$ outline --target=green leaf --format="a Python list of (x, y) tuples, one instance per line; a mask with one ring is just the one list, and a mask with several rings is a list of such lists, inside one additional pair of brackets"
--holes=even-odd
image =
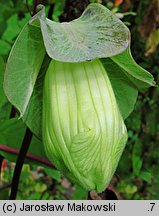
[(154, 86), (155, 84), (153, 76), (147, 71), (141, 67), (136, 63), (132, 57), (130, 52), (130, 48), (128, 49), (127, 49), (122, 53), (118, 55), (108, 58), (106, 58), (101, 60), (103, 64), (111, 82), (116, 98), (120, 111), (124, 119), (126, 119), (130, 114), (133, 110), (137, 99), (138, 92), (139, 90), (141, 91), (151, 86)]
[(141, 172), (142, 164), (142, 160), (139, 156), (135, 155), (133, 157), (133, 171), (136, 176), (139, 176), (140, 170)]
[[(25, 18), (24, 18), (21, 20), (19, 20), (18, 14), (13, 14), (7, 21), (7, 27), (4, 33), (3, 32), (3, 37), (1, 38), (5, 41), (9, 41), (8, 42), (12, 43), (16, 40), (15, 39), (23, 27), (30, 18), (30, 15), (29, 14), (25, 14)], [(13, 27), (14, 25), (14, 29)]]
[[(20, 147), (22, 142), (26, 127), (25, 126), (20, 119), (18, 122), (17, 118), (12, 118), (14, 119), (11, 119), (4, 121), (0, 123), (0, 144), (7, 145), (8, 147), (12, 147), (17, 149), (18, 151)], [(16, 161), (16, 156), (12, 154), (7, 153), (3, 151), (0, 151), (2, 155), (6, 158), (11, 161)]]
[(36, 16), (34, 16), (30, 22), (35, 26), (35, 20), (39, 19), (44, 42), (46, 50), (49, 56), (54, 59), (59, 61), (68, 62), (80, 62), (103, 57), (113, 56), (123, 52), (128, 46), (130, 41), (130, 34), (128, 28), (112, 13), (105, 7), (100, 4), (90, 4), (83, 13), (80, 18), (74, 20), (68, 23), (69, 22), (60, 23), (54, 22), (46, 18), (45, 17), (44, 6), (42, 9)]
[(0, 120), (3, 120), (8, 118), (9, 116), (9, 112), (10, 114), (11, 107), (7, 100), (6, 99), (6, 98), (3, 91), (3, 81), (4, 73), (5, 65), (2, 57), (0, 57)]
[(25, 114), (24, 112), (23, 120), (27, 125), (33, 133), (41, 139), (42, 139), (42, 109), (43, 91), (43, 83), (46, 71), (50, 62), (50, 58), (46, 55), (45, 57), (35, 84), (33, 92), (28, 105)]
[(41, 34), (40, 29), (33, 26), (31, 26), (27, 23), (19, 35), (12, 49), (8, 59), (5, 75), (4, 86), (5, 93), (10, 102), (19, 110), (21, 116), (23, 116), (25, 112), (31, 96), (33, 91), (34, 86), (42, 63), (45, 55), (45, 50)]
[(4, 70), (5, 66), (3, 58), (0, 56), (0, 102), (1, 104), (4, 99), (3, 88), (2, 82), (3, 83)]
[[(13, 118), (13, 119), (6, 120), (0, 123), (0, 144), (7, 145), (7, 147), (10, 147), (16, 149), (14, 150), (19, 150), (21, 146), (26, 129), (26, 127), (23, 123), (22, 120), (18, 120), (17, 118)], [(33, 136), (29, 149), (28, 153), (34, 154), (36, 156), (43, 158), (47, 158), (44, 152), (43, 146), (42, 142), (38, 140), (35, 136)], [(16, 154), (15, 154), (0, 150), (0, 154), (2, 155), (10, 161), (16, 162), (17, 156)], [(25, 163), (33, 162), (32, 160), (28, 159), (26, 159)], [(41, 165), (44, 165), (39, 162), (37, 162)], [(1, 145), (0, 147), (1, 149)]]
[(54, 179), (59, 182), (61, 181), (61, 172), (55, 169), (45, 168), (45, 170), (44, 170), (46, 174), (52, 178), (53, 179)]
[(140, 178), (149, 183), (151, 182), (151, 173), (146, 171), (142, 171), (140, 174)]
[(138, 65), (134, 60), (132, 56), (130, 51), (130, 47), (127, 49), (122, 53), (111, 58), (115, 63), (116, 64), (120, 67), (128, 78), (134, 85), (137, 89), (141, 91), (148, 87), (155, 86), (155, 84), (153, 76), (147, 71)]
[(141, 155), (142, 149), (142, 144), (140, 140), (138, 139), (135, 143), (133, 149), (132, 159), (133, 173), (137, 176), (139, 176), (142, 166), (143, 163)]
[[(42, 158), (44, 159), (48, 159), (48, 158), (45, 153), (44, 149), (43, 144), (39, 139), (34, 136), (33, 136), (29, 149), (29, 150), (28, 152), (32, 154)], [(42, 164), (43, 166), (45, 165), (43, 164)]]
[(7, 27), (6, 21), (5, 20), (1, 20), (3, 21), (0, 21), (0, 27), (1, 25), (0, 32), (0, 38), (2, 36), (4, 32)]
[(10, 44), (2, 40), (0, 40), (0, 47), (1, 47), (0, 51), (0, 55), (8, 55), (9, 52), (11, 48)]
[(107, 59), (102, 59), (102, 62), (109, 77), (113, 90), (115, 94), (118, 105), (121, 113), (124, 119), (126, 119), (132, 111), (133, 111), (136, 100), (137, 99), (138, 91), (123, 71), (121, 67), (120, 67), (116, 64), (109, 58), (105, 58)]
[(1, 0), (0, 3), (0, 37), (2, 36), (5, 31), (7, 27), (7, 20), (11, 15), (15, 13), (16, 10), (14, 9), (10, 0), (6, 1), (5, 0)]
[(75, 191), (72, 196), (71, 199), (76, 200), (86, 200), (88, 196), (88, 191), (84, 190), (83, 188), (76, 184), (75, 187)]

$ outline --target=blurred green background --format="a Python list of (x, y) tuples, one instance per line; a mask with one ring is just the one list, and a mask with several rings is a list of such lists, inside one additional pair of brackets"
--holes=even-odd
[[(159, 41), (159, 25), (158, 20), (159, 12), (157, 8), (158, 0), (151, 1), (147, 0), (86, 0), (82, 1), (76, 0), (68, 0), (64, 1), (52, 0), (40, 1), (28, 0), (0, 0), (0, 67), (2, 67), (2, 61), (6, 62), (8, 56), (12, 46), (17, 36), (26, 22), (28, 21), (35, 11), (35, 5), (38, 3), (44, 4), (49, 18), (55, 21), (69, 21), (80, 16), (83, 11), (90, 2), (97, 2), (102, 4), (107, 7), (120, 18), (129, 28), (131, 32), (131, 48), (133, 56), (137, 63), (147, 70), (152, 73), (156, 81), (159, 81), (159, 49), (157, 48)], [(118, 167), (109, 187), (113, 191), (116, 193), (119, 199), (159, 199), (159, 134), (159, 88), (151, 88), (146, 91), (139, 94), (138, 99), (133, 112), (126, 121), (129, 138), (124, 152)], [(55, 169), (31, 164), (29, 165), (25, 164), (21, 176), (17, 199), (87, 199), (88, 193), (77, 185), (72, 185), (60, 172)], [(2, 164), (0, 182), (0, 199), (8, 199), (15, 164), (7, 160), (1, 160)], [(0, 124), (10, 112), (10, 108), (4, 107), (0, 112)], [(4, 73), (0, 73), (0, 83), (2, 83)], [(0, 94), (0, 101), (5, 99)]]

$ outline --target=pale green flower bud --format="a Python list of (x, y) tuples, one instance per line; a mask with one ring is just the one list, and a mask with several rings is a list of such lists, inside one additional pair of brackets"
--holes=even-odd
[(43, 96), (43, 141), (46, 152), (50, 160), (56, 165), (59, 170), (63, 171), (65, 175), (73, 181), (78, 183), (86, 189), (91, 190), (95, 189), (99, 192), (103, 191), (110, 181), (116, 169), (119, 160), (126, 143), (127, 137), (127, 131), (122, 117), (120, 113), (112, 87), (106, 71), (99, 59), (90, 62), (74, 63), (65, 63), (52, 60), (46, 73)]

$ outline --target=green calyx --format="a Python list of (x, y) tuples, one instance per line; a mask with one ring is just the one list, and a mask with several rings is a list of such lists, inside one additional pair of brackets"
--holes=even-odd
[(43, 92), (43, 117), (42, 126), (44, 147), (50, 160), (73, 181), (78, 183), (86, 189), (91, 190), (95, 189), (99, 192), (103, 191), (109, 183), (116, 169), (119, 160), (126, 143), (127, 137), (127, 131), (118, 107), (111, 84), (107, 75), (107, 73), (100, 60), (95, 60), (90, 62), (76, 63), (65, 63), (52, 60), (46, 73)]

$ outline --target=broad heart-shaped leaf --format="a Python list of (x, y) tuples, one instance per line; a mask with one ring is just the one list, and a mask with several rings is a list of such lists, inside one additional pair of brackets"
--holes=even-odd
[[(16, 118), (12, 118), (14, 119), (9, 119), (2, 122), (0, 122), (0, 154), (10, 161), (16, 162), (17, 156), (16, 154), (6, 152), (1, 150), (1, 145), (7, 145), (7, 147), (10, 147), (15, 149), (18, 150), (20, 149), (24, 136), (26, 129), (26, 127), (22, 121), (23, 120), (19, 120)], [(29, 149), (28, 153), (34, 154), (34, 155), (45, 159), (47, 158), (44, 152), (43, 146), (42, 142), (38, 140), (35, 136), (33, 136)], [(26, 159), (25, 163), (26, 162), (32, 162), (32, 160)]]
[(44, 8), (29, 22), (35, 25), (36, 19), (39, 19), (44, 42), (46, 50), (49, 56), (54, 59), (59, 61), (68, 62), (81, 62), (91, 60), (97, 58), (108, 57), (116, 55), (123, 52), (128, 46), (130, 41), (130, 34), (128, 28), (111, 12), (105, 7), (100, 4), (90, 4), (79, 18), (74, 20), (70, 22), (57, 23), (45, 18), (44, 12)]
[(41, 66), (45, 55), (45, 49), (43, 43), (42, 36), (39, 28), (32, 26), (27, 23), (22, 30), (15, 42), (9, 56), (6, 67), (4, 83), (4, 90), (6, 95), (8, 99), (19, 111), (21, 116), (24, 114), (28, 104), (33, 91), (34, 86)]
[(144, 89), (155, 85), (154, 79), (152, 75), (147, 71), (141, 67), (136, 63), (132, 57), (130, 52), (130, 48), (129, 48), (122, 53), (113, 57), (102, 59), (102, 62), (108, 75), (112, 85), (120, 111), (124, 119), (126, 119), (133, 110), (137, 98), (138, 90), (144, 90)]

